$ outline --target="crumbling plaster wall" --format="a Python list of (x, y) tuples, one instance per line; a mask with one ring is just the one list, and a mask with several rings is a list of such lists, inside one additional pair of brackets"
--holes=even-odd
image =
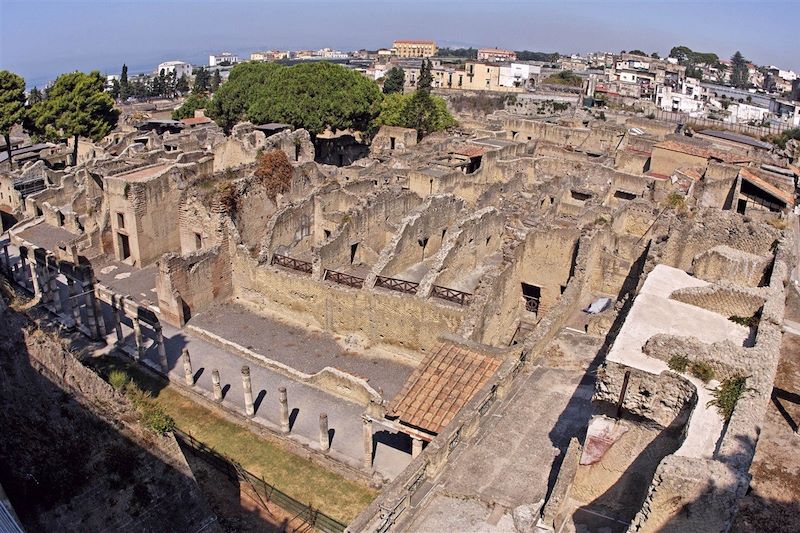
[(280, 149), (285, 152), (290, 162), (301, 163), (314, 161), (314, 148), (307, 130), (284, 131), (267, 137), (263, 132), (253, 129), (253, 125), (249, 123), (239, 123), (232, 130), (230, 136), (224, 138), (213, 147), (215, 172), (241, 167), (254, 163), (260, 150)]

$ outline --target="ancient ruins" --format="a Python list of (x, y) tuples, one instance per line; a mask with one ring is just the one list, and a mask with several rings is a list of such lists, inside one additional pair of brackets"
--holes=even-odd
[[(749, 471), (778, 364), (785, 295), (795, 249), (787, 221), (794, 206), (799, 163), (757, 147), (746, 150), (662, 122), (621, 114), (601, 118), (573, 109), (546, 118), (495, 112), (478, 127), (418, 138), (416, 130), (383, 126), (367, 144), (339, 143), (279, 124), (238, 124), (228, 137), (207, 118), (129, 124), (84, 155), (79, 165), (58, 170), (43, 157), (10, 173), (17, 218), (1, 261), (12, 280), (32, 291), (65, 326), (114, 344), (140, 362), (248, 417), (264, 417), (264, 426), (287, 438), (309, 427), (308, 448), (363, 473), (382, 488), (379, 495), (349, 526), (349, 531), (498, 529), (523, 531), (575, 529), (723, 531), (729, 527), (750, 481)], [(254, 173), (259, 153), (282, 150), (294, 169), (288, 189), (273, 195)], [(179, 343), (179, 339), (199, 338), (236, 358), (227, 366), (203, 359), (204, 374), (193, 377), (204, 355)], [(726, 419), (715, 391), (747, 378)], [(316, 394), (313, 407), (301, 407), (296, 426), (289, 413), (302, 388)], [(261, 382), (263, 368), (282, 380), (274, 387)], [(264, 408), (256, 397), (265, 388)]]

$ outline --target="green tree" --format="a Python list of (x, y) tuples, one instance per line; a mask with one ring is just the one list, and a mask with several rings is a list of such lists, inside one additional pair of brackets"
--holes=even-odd
[(131, 97), (128, 75), (128, 68), (126, 64), (123, 64), (121, 71), (120, 80), (120, 97), (124, 102), (130, 95)]
[(216, 92), (216, 90), (220, 87), (221, 83), (221, 78), (219, 70), (215, 70), (210, 82), (210, 88), (211, 92)]
[(120, 97), (120, 86), (119, 81), (115, 78), (113, 78), (111, 84), (111, 88), (109, 92), (111, 95), (115, 100)]
[(209, 91), (210, 85), (210, 76), (208, 71), (204, 67), (200, 67), (197, 71), (194, 72), (195, 78), (193, 87), (192, 92), (201, 92), (205, 93)]
[(660, 54), (659, 56), (658, 52), (653, 52), (650, 56), (651, 58), (656, 59), (660, 59)]
[(418, 90), (410, 94), (394, 93), (386, 96), (381, 104), (381, 111), (375, 123), (379, 125), (398, 126), (417, 129), (419, 139), (435, 131), (440, 131), (456, 125), (456, 121), (449, 112), (445, 102), (442, 98)]
[[(256, 86), (246, 113), (250, 120), (257, 123), (276, 121), (288, 123), (298, 128), (304, 128), (314, 135), (330, 129), (367, 131), (377, 115), (382, 95), (377, 84), (354, 71), (339, 65), (326, 62), (302, 63), (288, 68), (279, 68), (268, 79), (265, 85)], [(222, 87), (229, 86), (230, 81)]]
[(628, 54), (633, 55), (648, 57), (648, 54), (640, 50), (636, 49), (629, 51)]
[(431, 89), (433, 80), (432, 73), (432, 66), (430, 60), (423, 60), (420, 72), (420, 76), (417, 85), (417, 91), (421, 91), (425, 93), (429, 93)]
[(247, 111), (255, 99), (257, 87), (266, 87), (277, 72), (287, 68), (276, 63), (244, 62), (234, 66), (230, 72), (227, 82), (216, 91), (207, 109), (208, 115), (221, 127), (227, 132), (238, 122), (248, 118)]
[(386, 74), (383, 86), (383, 94), (402, 93), (404, 89), (405, 77), (405, 73), (403, 69), (398, 67), (393, 67)]
[(16, 74), (9, 71), (4, 70), (0, 72), (0, 130), (5, 140), (8, 158), (8, 165), (10, 170), (12, 167), (12, 155), (10, 135), (13, 126), (22, 122), (25, 114), (25, 83), (23, 78)]
[(189, 92), (189, 82), (187, 77), (184, 73), (180, 78), (177, 79), (175, 87), (176, 92), (180, 94), (184, 94)]
[(28, 105), (31, 106), (36, 104), (42, 101), (44, 97), (43, 93), (35, 85), (31, 90), (28, 95)]
[(733, 87), (744, 88), (748, 86), (749, 72), (747, 61), (739, 51), (736, 51), (731, 58), (731, 75), (730, 82)]
[(179, 108), (173, 111), (172, 116), (173, 120), (180, 120), (186, 118), (190, 118), (195, 116), (195, 111), (199, 109), (207, 109), (210, 100), (202, 93), (191, 93)]
[(37, 136), (55, 140), (72, 137), (74, 142), (72, 158), (72, 165), (77, 164), (78, 141), (79, 137), (85, 137), (97, 142), (110, 133), (117, 123), (119, 112), (114, 106), (114, 102), (110, 95), (104, 91), (104, 80), (96, 70), (88, 74), (77, 72), (60, 75), (49, 90), (47, 99), (30, 108), (30, 125)]

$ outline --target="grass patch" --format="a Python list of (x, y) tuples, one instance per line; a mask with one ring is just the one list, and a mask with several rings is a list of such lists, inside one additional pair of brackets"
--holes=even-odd
[(712, 379), (715, 374), (713, 368), (708, 363), (704, 362), (693, 362), (690, 366), (690, 371), (693, 376), (696, 377), (706, 383)]
[(348, 523), (373, 500), (377, 492), (370, 488), (346, 479), (288, 451), (278, 439), (270, 440), (259, 437), (245, 428), (218, 416), (210, 410), (187, 398), (163, 381), (145, 372), (131, 362), (109, 357), (90, 360), (91, 364), (104, 376), (109, 376), (116, 371), (123, 371), (143, 394), (150, 394), (150, 400), (163, 408), (163, 413), (175, 420), (175, 426), (220, 453), (236, 461), (245, 468), (299, 501), (307, 503), (338, 520)]
[(668, 367), (673, 371), (681, 373), (685, 372), (689, 364), (689, 359), (682, 355), (674, 355), (670, 357), (668, 363)]
[(734, 376), (724, 380), (719, 387), (710, 392), (714, 398), (708, 402), (707, 406), (715, 406), (720, 414), (726, 422), (731, 418), (737, 402), (743, 394), (751, 389), (745, 386), (747, 378), (743, 376)]

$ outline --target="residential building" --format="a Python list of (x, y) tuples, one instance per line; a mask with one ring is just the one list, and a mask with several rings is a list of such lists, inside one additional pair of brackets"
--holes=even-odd
[(511, 62), (509, 65), (500, 67), (498, 84), (503, 87), (525, 87), (529, 84), (529, 80), (535, 76), (541, 74), (542, 66), (528, 63)]
[(477, 59), (480, 61), (498, 62), (509, 61), (516, 61), (517, 57), (516, 53), (511, 50), (492, 48), (480, 48), (477, 53)]
[(671, 88), (678, 87), (685, 77), (686, 68), (668, 61), (628, 54), (623, 54), (615, 62), (613, 67), (609, 73), (609, 81), (620, 81), (620, 86), (625, 85), (635, 87), (635, 91), (624, 91), (628, 93), (638, 92), (638, 97), (655, 101), (656, 91), (657, 86), (666, 86)]
[(169, 61), (163, 62), (158, 65), (156, 73), (160, 75), (162, 72), (166, 75), (173, 73), (175, 74), (176, 80), (184, 76), (191, 76), (193, 70), (191, 64), (181, 61), (175, 60), (173, 61)]
[(429, 40), (396, 40), (393, 44), (394, 53), (397, 57), (404, 58), (426, 58), (435, 56), (438, 50), (435, 41)]
[(562, 70), (581, 71), (587, 70), (589, 63), (588, 59), (577, 55), (573, 55), (568, 58), (562, 58), (560, 61)]
[(656, 105), (665, 111), (687, 113), (693, 116), (700, 116), (705, 114), (705, 102), (702, 96), (702, 88), (698, 80), (691, 78), (686, 78), (675, 87), (663, 85), (656, 86)]
[(222, 64), (229, 64), (231, 65), (240, 62), (241, 60), (238, 55), (228, 52), (223, 52), (219, 54), (213, 54), (209, 56), (209, 67), (218, 66)]
[(282, 52), (270, 50), (264, 51), (258, 51), (250, 53), (250, 61), (274, 61), (282, 58), (285, 53), (286, 52)]

